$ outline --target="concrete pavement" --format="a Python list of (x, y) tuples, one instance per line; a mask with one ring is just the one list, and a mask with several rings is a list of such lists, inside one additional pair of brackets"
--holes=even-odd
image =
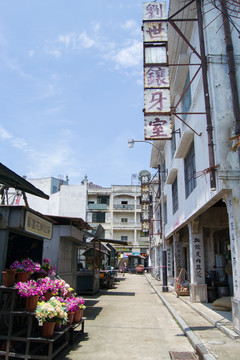
[(155, 290), (151, 287), (145, 275), (126, 274), (126, 276), (119, 275), (115, 288), (100, 292), (99, 294), (89, 297), (84, 297), (87, 307), (84, 314), (87, 319), (85, 322), (85, 335), (74, 343), (74, 345), (66, 349), (54, 359), (58, 360), (62, 360), (66, 359), (71, 360), (81, 359), (88, 360), (155, 360), (171, 360), (169, 352), (185, 352), (189, 355), (194, 354), (194, 350), (188, 339), (159, 297)]
[(233, 329), (230, 313), (218, 311), (218, 312), (211, 310), (211, 305), (198, 303), (194, 304), (190, 303), (189, 297), (177, 297), (175, 292), (169, 288), (169, 293), (162, 293), (161, 288), (161, 283), (157, 280), (153, 278), (150, 274), (145, 274), (147, 280), (159, 297), (164, 303), (186, 335), (201, 359), (208, 360), (236, 360), (240, 359), (240, 339), (236, 332)]

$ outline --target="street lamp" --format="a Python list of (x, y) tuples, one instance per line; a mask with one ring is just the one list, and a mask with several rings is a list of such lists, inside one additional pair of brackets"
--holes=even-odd
[[(163, 248), (162, 251), (162, 283), (163, 281), (162, 287), (162, 291), (164, 292), (168, 292), (167, 279), (167, 266), (166, 268), (167, 262), (167, 254), (165, 236), (164, 212), (164, 202), (163, 181), (163, 166), (162, 155), (160, 150), (156, 145), (149, 141), (143, 140), (139, 140), (129, 139), (128, 142), (128, 147), (133, 149), (135, 141), (136, 142), (140, 142), (147, 143), (151, 145), (155, 148), (156, 148), (159, 154), (160, 160), (160, 170), (159, 168), (160, 177), (161, 189), (160, 187), (161, 193), (161, 211), (162, 215), (161, 219), (162, 237)], [(159, 200), (160, 202), (160, 198), (159, 196)]]

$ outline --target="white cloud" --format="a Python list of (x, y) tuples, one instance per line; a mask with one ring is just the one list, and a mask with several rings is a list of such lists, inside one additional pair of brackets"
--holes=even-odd
[(142, 43), (140, 42), (134, 42), (134, 43), (130, 45), (116, 51), (115, 50), (115, 54), (112, 54), (112, 58), (118, 67), (124, 67), (124, 68), (137, 66), (141, 64), (142, 58)]
[(26, 150), (28, 145), (26, 141), (24, 139), (17, 137), (13, 135), (7, 130), (0, 126), (0, 137), (1, 139), (9, 142), (12, 147), (16, 147), (22, 150)]
[(12, 142), (12, 146), (22, 150), (27, 150), (28, 144), (24, 139), (20, 138), (16, 138), (18, 137), (14, 138)]
[(91, 39), (86, 33), (87, 32), (83, 32), (79, 35), (78, 39), (79, 41), (79, 45), (81, 45), (85, 48), (89, 48), (94, 46), (95, 44), (95, 40)]
[(12, 138), (12, 136), (7, 130), (0, 126), (0, 138), (4, 140), (8, 140)]

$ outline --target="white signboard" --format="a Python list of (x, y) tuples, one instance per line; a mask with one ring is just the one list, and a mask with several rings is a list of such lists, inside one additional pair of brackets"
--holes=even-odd
[(144, 71), (144, 87), (147, 88), (162, 88), (169, 87), (169, 68), (165, 66), (145, 66)]
[(143, 20), (157, 20), (166, 19), (167, 15), (166, 8), (166, 2), (145, 2), (147, 3), (143, 3)]
[(162, 140), (171, 139), (172, 137), (172, 129), (171, 120), (170, 116), (158, 115), (145, 115), (145, 120), (144, 118), (145, 124), (145, 139), (148, 140)]
[(144, 91), (144, 109), (145, 113), (160, 113), (158, 112), (165, 113), (169, 113), (170, 111), (170, 90), (168, 89), (147, 89), (145, 90)]
[(165, 42), (168, 40), (167, 37), (167, 23), (165, 22), (158, 21), (154, 22), (147, 22), (143, 24), (143, 41), (146, 42)]
[(156, 45), (152, 44), (152, 46), (145, 46), (144, 53), (145, 51), (145, 56), (144, 61), (145, 59), (145, 64), (167, 64), (167, 50), (165, 45)]

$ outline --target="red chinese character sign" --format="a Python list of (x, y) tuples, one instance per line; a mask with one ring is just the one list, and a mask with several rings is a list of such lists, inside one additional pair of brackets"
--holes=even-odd
[(167, 14), (166, 13), (166, 3), (164, 2), (146, 2), (144, 3), (143, 4), (143, 20), (156, 20), (165, 19)]
[(170, 116), (165, 115), (157, 116), (158, 115), (148, 116), (146, 114), (145, 119), (145, 139), (148, 140), (154, 140), (159, 139), (160, 136), (162, 140), (163, 139), (171, 139), (172, 137), (172, 131), (171, 120)]
[(169, 113), (170, 111), (170, 90), (168, 89), (146, 89), (145, 92), (144, 103), (145, 113)]
[(162, 88), (169, 87), (169, 68), (166, 66), (145, 66), (144, 71), (144, 84), (145, 88)]
[(169, 71), (167, 49), (167, 39), (166, 2), (149, 2), (147, 3), (143, 3), (143, 34), (144, 56), (144, 114), (145, 136), (145, 140), (157, 140), (172, 139), (172, 128), (170, 115), (171, 111), (169, 75)]

